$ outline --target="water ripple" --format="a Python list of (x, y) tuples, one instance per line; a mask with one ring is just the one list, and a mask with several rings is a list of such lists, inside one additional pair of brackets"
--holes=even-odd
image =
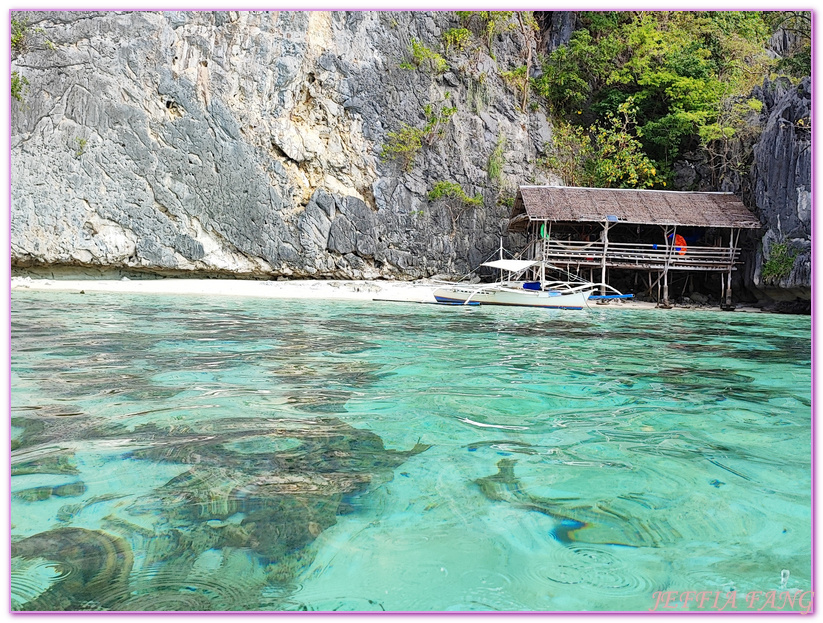
[(621, 557), (603, 547), (596, 547), (589, 545), (577, 544), (570, 547), (555, 547), (542, 552), (541, 561), (526, 568), (525, 574), (537, 582), (546, 582), (573, 586), (577, 591), (603, 595), (636, 596), (649, 595), (658, 582), (638, 568), (634, 568)]
[(25, 561), (18, 559), (12, 561), (10, 580), (11, 601), (13, 610), (21, 610), (25, 604), (33, 601), (66, 576), (71, 570), (56, 563), (43, 558), (35, 558)]
[(773, 586), (784, 568), (800, 589), (810, 586), (811, 401), (810, 322), (798, 317), (692, 314), (599, 309), (581, 313), (280, 301), (134, 296), (79, 297), (69, 294), (14, 292), (11, 312), (12, 414), (12, 597), (14, 609), (176, 611), (269, 609), (306, 611), (647, 609), (654, 590)]

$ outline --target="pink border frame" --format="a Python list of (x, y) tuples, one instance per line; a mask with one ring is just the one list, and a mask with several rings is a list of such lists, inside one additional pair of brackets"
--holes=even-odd
[[(817, 594), (817, 536), (816, 532), (817, 506), (817, 436), (816, 415), (818, 403), (817, 383), (819, 367), (819, 350), (821, 328), (817, 320), (821, 273), (818, 268), (819, 254), (816, 241), (823, 237), (823, 221), (817, 215), (817, 132), (818, 102), (816, 97), (818, 72), (817, 53), (817, 19), (816, 10), (812, 10), (812, 204), (812, 405), (811, 434), (812, 438), (811, 475), (812, 548), (811, 569), (811, 589)], [(768, 616), (787, 616), (789, 613), (769, 612), (726, 612), (722, 613), (687, 611), (648, 612), (644, 611), (612, 611), (582, 612), (550, 611), (489, 613), (447, 612), (432, 611), (418, 612), (397, 612), (297, 613), (264, 611), (236, 613), (216, 612), (166, 612), (158, 613), (136, 612), (74, 612), (30, 613), (14, 612), (14, 616), (40, 617), (57, 615), (64, 616), (166, 616), (191, 615), (232, 616), (236, 614), (276, 616), (365, 616), (369, 615), (427, 617), (444, 615), (455, 616), (544, 616), (550, 614), (556, 616), (630, 616), (641, 614), (652, 617), (676, 615), (721, 616), (749, 616), (757, 614)], [(10, 274), (11, 230), (10, 216), (12, 163), (11, 158), (11, 114), (12, 98), (8, 89), (11, 71), (11, 57), (6, 46), (7, 60), (7, 72), (3, 79), (7, 86), (7, 124), (6, 147), (2, 155), (7, 159), (8, 183), (6, 211), (2, 212), (6, 227), (0, 226), (7, 252), (2, 261), (3, 275), (6, 280), (9, 304), (3, 311), (6, 330), (2, 339), (7, 362), (10, 362), (10, 309), (11, 291)], [(277, 10), (303, 10), (436, 11), (445, 11), (460, 8), (498, 8), (500, 5), (483, 0), (468, 4), (463, 0), (452, 1), (455, 5), (448, 8), (401, 7), (388, 9), (372, 7), (372, 3), (385, 6), (385, 2), (373, 0), (360, 0), (357, 8), (338, 6), (336, 0), (323, 0), (331, 5), (327, 8), (277, 7)], [(74, 8), (68, 7), (42, 7), (7, 10), (6, 44), (11, 38), (10, 11), (61, 10), (175, 11), (220, 10), (219, 6), (203, 8), (201, 0), (199, 7), (157, 8), (141, 8), (137, 9), (101, 7)], [(716, 8), (705, 0), (698, 0), (688, 9), (668, 7), (664, 10), (745, 10), (752, 7)], [(4, 498), (7, 504), (10, 499), (10, 451), (7, 445), (5, 451), (7, 459), (3, 465), (6, 472)], [(11, 409), (11, 373), (9, 364), (8, 374), (4, 375), (2, 389), (6, 396), (7, 414)], [(6, 543), (8, 565), (4, 569), (4, 590), (9, 590), (11, 542), (9, 538)], [(268, 10), (275, 8), (270, 5), (225, 9), (237, 11)], [(643, 2), (636, 2), (635, 9), (660, 10), (659, 2), (649, 7)], [(517, 8), (513, 10), (533, 10), (538, 9), (567, 10), (563, 8), (539, 6)], [(607, 8), (615, 10), (633, 10), (623, 7), (601, 6), (575, 10), (595, 10)], [(10, 535), (11, 509), (9, 504), (6, 535)], [(7, 421), (7, 440), (11, 438), (10, 417)], [(7, 605), (11, 613), (11, 596), (9, 591)], [(809, 614), (817, 614), (814, 606)], [(804, 7), (795, 10), (810, 10)]]

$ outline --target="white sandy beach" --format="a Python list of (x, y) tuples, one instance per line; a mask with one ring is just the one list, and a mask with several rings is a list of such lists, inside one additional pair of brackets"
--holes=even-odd
[[(438, 284), (430, 280), (409, 281), (357, 280), (299, 280), (277, 281), (216, 279), (126, 279), (116, 280), (94, 279), (71, 280), (67, 279), (48, 279), (16, 276), (11, 278), (11, 290), (23, 289), (48, 291), (147, 294), (190, 295), (269, 298), (274, 299), (313, 299), (363, 301), (382, 301), (424, 303), (436, 303), (432, 293)], [(655, 303), (646, 301), (620, 300), (611, 302), (605, 307), (591, 303), (592, 309), (656, 309)], [(737, 311), (760, 312), (757, 308), (739, 306)], [(719, 311), (719, 307), (695, 306), (694, 308), (709, 311)], [(677, 310), (691, 307), (676, 306)]]
[(338, 280), (334, 281), (310, 280), (270, 281), (221, 279), (180, 279), (176, 278), (160, 279), (83, 280), (41, 279), (25, 277), (12, 277), (11, 289), (23, 289), (90, 293), (97, 292), (143, 294), (195, 295), (288, 299), (316, 299), (370, 301), (377, 299), (407, 302), (436, 302), (432, 294), (436, 286), (432, 282), (352, 281)]

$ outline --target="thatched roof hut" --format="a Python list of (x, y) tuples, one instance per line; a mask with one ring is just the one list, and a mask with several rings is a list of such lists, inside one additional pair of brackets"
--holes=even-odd
[[(526, 259), (538, 259), (544, 264), (566, 266), (566, 271), (588, 270), (592, 280), (595, 268), (600, 268), (602, 284), (606, 282), (608, 269), (637, 270), (648, 275), (648, 292), (658, 285), (658, 298), (668, 307), (668, 275), (672, 270), (721, 273), (722, 295), (726, 308), (731, 308), (731, 276), (740, 260), (740, 231), (758, 229), (762, 224), (733, 193), (671, 191), (550, 186), (520, 186), (511, 212), (508, 230), (527, 234), (528, 244), (521, 254)], [(652, 280), (651, 272), (660, 274), (656, 282)]]
[(614, 221), (631, 224), (753, 229), (761, 227), (757, 218), (749, 211), (738, 197), (731, 193), (663, 191), (657, 190), (618, 189), (552, 186), (521, 186), (511, 212), (509, 230), (524, 231), (530, 222), (541, 221), (566, 222), (597, 222)]

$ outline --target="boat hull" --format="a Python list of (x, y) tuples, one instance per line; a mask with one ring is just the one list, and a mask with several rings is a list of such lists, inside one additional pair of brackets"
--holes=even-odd
[(448, 286), (436, 289), (434, 293), (435, 299), (440, 303), (458, 304), (467, 302), (488, 305), (499, 305), (565, 309), (582, 309), (587, 306), (587, 299), (594, 289), (568, 293), (521, 290), (506, 288), (501, 289), (491, 288), (478, 289), (477, 287)]

